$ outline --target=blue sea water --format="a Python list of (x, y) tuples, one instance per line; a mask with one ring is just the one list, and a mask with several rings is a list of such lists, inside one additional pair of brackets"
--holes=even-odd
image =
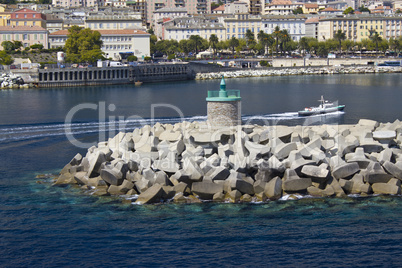
[[(333, 198), (310, 198), (254, 204), (219, 204), (211, 203), (184, 205), (167, 204), (139, 206), (118, 198), (87, 196), (80, 188), (51, 186), (50, 179), (36, 179), (36, 174), (57, 173), (78, 152), (85, 154), (86, 149), (73, 146), (65, 136), (65, 118), (72, 107), (85, 103), (105, 105), (106, 122), (99, 122), (99, 110), (85, 109), (74, 115), (71, 132), (79, 141), (89, 143), (99, 141), (99, 130), (107, 129), (106, 137), (115, 134), (120, 124), (128, 130), (153, 122), (151, 104), (168, 104), (173, 106), (154, 109), (156, 121), (175, 123), (180, 120), (178, 111), (171, 107), (178, 107), (186, 120), (205, 120), (206, 106), (205, 99), (207, 90), (218, 90), (219, 80), (148, 84), (139, 87), (123, 86), (13, 90), (0, 91), (0, 267), (107, 267), (213, 267), (256, 267), (294, 266), (328, 267), (399, 267), (402, 260), (402, 217), (400, 196), (388, 196)], [(397, 74), (369, 75), (274, 77), (226, 80), (227, 89), (241, 89), (243, 118), (247, 122), (265, 124), (294, 124), (355, 123), (362, 117), (388, 123), (402, 117), (401, 98), (402, 75)], [(303, 119), (297, 116), (296, 111), (316, 104), (321, 95), (346, 105), (345, 112)], [(116, 109), (108, 109), (112, 103)]]

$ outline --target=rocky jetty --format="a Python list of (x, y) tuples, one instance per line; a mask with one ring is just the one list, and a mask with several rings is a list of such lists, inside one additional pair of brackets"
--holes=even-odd
[(332, 125), (310, 126), (273, 126), (243, 125), (235, 127), (212, 129), (204, 122), (184, 122), (173, 125), (156, 123), (153, 127), (148, 125), (129, 133), (119, 133), (114, 137), (88, 149), (85, 156), (78, 154), (64, 167), (54, 182), (55, 185), (75, 184), (80, 186), (87, 192), (94, 195), (121, 195), (139, 204), (166, 202), (186, 203), (207, 201), (226, 202), (256, 202), (303, 195), (318, 197), (336, 196), (341, 197), (351, 194), (365, 195), (376, 194), (387, 194), (396, 195), (401, 193), (402, 167), (402, 123), (398, 120), (392, 123), (380, 123), (370, 120), (362, 119), (355, 125)]
[(335, 74), (362, 74), (366, 73), (370, 74), (377, 73), (398, 73), (402, 72), (402, 68), (400, 67), (367, 66), (351, 66), (347, 67), (343, 66), (330, 66), (326, 67), (305, 67), (283, 68), (250, 69), (212, 73), (197, 73), (195, 80), (219, 79), (223, 74), (225, 78), (259, 77), (268, 76), (275, 76), (298, 75), (312, 75)]
[(22, 77), (18, 75), (10, 74), (3, 73), (0, 77), (0, 87), (1, 89), (12, 88), (28, 88), (29, 86), (27, 83), (26, 85)]

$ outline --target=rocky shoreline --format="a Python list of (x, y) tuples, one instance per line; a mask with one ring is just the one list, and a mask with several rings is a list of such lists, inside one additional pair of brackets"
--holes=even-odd
[(21, 76), (12, 74), (8, 74), (4, 73), (0, 75), (0, 89), (12, 89), (25, 88), (29, 88), (33, 87), (33, 84), (26, 84)]
[(312, 75), (345, 74), (360, 74), (391, 73), (398, 73), (402, 72), (402, 67), (393, 67), (371, 66), (351, 66), (347, 67), (343, 66), (328, 66), (324, 67), (305, 67), (283, 68), (271, 68), (256, 70), (250, 70), (250, 69), (234, 71), (230, 71), (211, 73), (197, 73), (195, 79), (197, 80), (219, 79), (223, 75), (227, 78), (257, 77), (272, 76), (302, 75)]
[(343, 197), (350, 194), (368, 195), (375, 194), (386, 194), (401, 195), (402, 166), (402, 123), (398, 120), (392, 123), (380, 123), (371, 120), (362, 119), (355, 125), (294, 126), (296, 127), (245, 125), (229, 128), (210, 129), (205, 122), (184, 122), (173, 125), (156, 123), (153, 127), (148, 125), (129, 133), (120, 133), (107, 141), (89, 148), (85, 156), (78, 154), (66, 165), (54, 181), (54, 185), (74, 184), (83, 188), (86, 193), (99, 196), (118, 195), (138, 204), (146, 204), (163, 202), (190, 203), (207, 201), (226, 202), (259, 202), (287, 197), (294, 198), (298, 196), (331, 197)]

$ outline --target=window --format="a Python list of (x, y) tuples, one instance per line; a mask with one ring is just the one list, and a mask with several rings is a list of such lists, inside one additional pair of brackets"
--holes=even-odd
[(28, 35), (29, 34), (23, 34), (23, 40), (29, 40)]
[(34, 34), (34, 40), (37, 40), (37, 34)]
[(36, 18), (36, 14), (33, 14), (33, 18)]
[(16, 18), (18, 18), (18, 14), (16, 14)]
[(27, 14), (24, 14), (24, 18), (27, 18)]

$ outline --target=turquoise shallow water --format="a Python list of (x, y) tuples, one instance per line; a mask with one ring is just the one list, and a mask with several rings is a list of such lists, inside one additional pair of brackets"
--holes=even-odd
[[(83, 195), (80, 189), (69, 187), (54, 187), (47, 181), (36, 183), (35, 175), (45, 173), (56, 173), (78, 152), (84, 154), (86, 149), (76, 148), (66, 140), (64, 119), (69, 110), (79, 103), (104, 101), (116, 105), (116, 110), (107, 114), (112, 117), (138, 115), (146, 120), (131, 119), (126, 122), (127, 130), (150, 122), (150, 104), (155, 103), (170, 103), (180, 107), (187, 120), (203, 120), (206, 109), (205, 101), (206, 91), (217, 88), (218, 81), (186, 82), (148, 85), (138, 88), (128, 86), (89, 88), (70, 88), (0, 92), (0, 262), (2, 267), (150, 267), (210, 267), (214, 266), (267, 267), (285, 266), (338, 267), (399, 267), (402, 260), (402, 215), (401, 210), (402, 200), (401, 196), (387, 196), (315, 199), (311, 198), (255, 204), (218, 204), (210, 203), (186, 205), (169, 204), (142, 206), (127, 204), (116, 198), (101, 198)], [(368, 76), (332, 76), (288, 77), (227, 80), (228, 89), (242, 89), (243, 111), (247, 118), (270, 124), (277, 122), (287, 124), (356, 123), (359, 118), (369, 118), (385, 122), (402, 118), (402, 110), (399, 103), (402, 98), (400, 89), (402, 81), (400, 75)], [(347, 105), (346, 112), (306, 120), (298, 118), (293, 113), (303, 107), (314, 104), (321, 94), (333, 100), (337, 99)], [(72, 132), (78, 140), (85, 142), (97, 141), (99, 129), (97, 118), (98, 111), (87, 110), (75, 116)], [(161, 110), (157, 115), (162, 122), (177, 122), (177, 114), (172, 110)]]

